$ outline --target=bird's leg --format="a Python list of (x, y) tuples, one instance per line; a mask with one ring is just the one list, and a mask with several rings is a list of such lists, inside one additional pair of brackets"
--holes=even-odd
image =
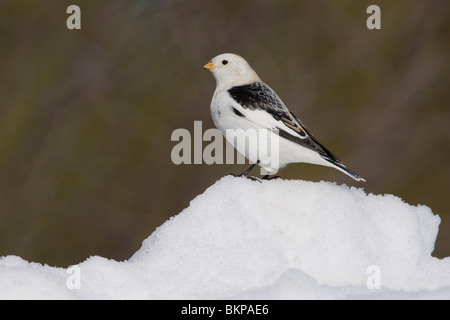
[[(238, 175), (232, 174), (233, 176), (238, 177), (248, 177), (248, 175), (254, 168), (256, 166), (260, 163), (260, 160), (258, 160), (258, 161), (250, 166), (247, 170), (242, 173)], [(252, 177), (249, 178), (253, 180), (255, 179), (252, 179)]]
[(244, 176), (247, 177), (248, 175), (254, 168), (255, 167), (260, 163), (260, 160), (258, 160), (258, 161), (250, 166), (247, 170), (243, 172), (240, 176)]

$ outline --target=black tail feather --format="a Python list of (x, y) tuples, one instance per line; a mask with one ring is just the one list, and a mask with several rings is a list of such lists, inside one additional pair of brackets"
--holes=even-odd
[(348, 168), (339, 160), (335, 157), (332, 159), (325, 157), (321, 157), (329, 162), (342, 172), (346, 174), (352, 178), (357, 181), (361, 181), (365, 182), (366, 180)]

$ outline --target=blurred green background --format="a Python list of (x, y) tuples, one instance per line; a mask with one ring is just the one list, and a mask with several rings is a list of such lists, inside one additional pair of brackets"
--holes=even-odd
[[(0, 255), (18, 255), (28, 260), (60, 266), (78, 263), (93, 255), (122, 260), (129, 258), (159, 225), (189, 205), (189, 201), (227, 173), (241, 173), (248, 165), (174, 165), (171, 161), (171, 132), (178, 127), (193, 131), (193, 120), (202, 120), (204, 130), (213, 126), (208, 107), (216, 84), (212, 75), (200, 67), (216, 55), (225, 52), (238, 53), (247, 59), (263, 80), (276, 90), (286, 104), (311, 130), (316, 137), (346, 164), (366, 179), (367, 183), (357, 183), (335, 169), (304, 164), (294, 164), (278, 172), (283, 178), (333, 181), (364, 188), (368, 193), (397, 195), (412, 205), (422, 204), (430, 207), (442, 220), (434, 254), (438, 257), (450, 256), (450, 186), (449, 29), (449, 1), (412, 0), (380, 1), (330, 0), (286, 1), (176, 1), (124, 0), (68, 1), (0, 0)], [(381, 6), (382, 30), (368, 30), (366, 9), (371, 3)], [(66, 9), (72, 3), (81, 7), (81, 30), (68, 30)]]

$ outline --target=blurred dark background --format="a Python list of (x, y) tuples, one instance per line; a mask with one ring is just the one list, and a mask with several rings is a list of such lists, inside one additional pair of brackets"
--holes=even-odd
[[(438, 257), (450, 256), (450, 185), (449, 2), (424, 0), (368, 1), (345, 0), (335, 1), (174, 1), (126, 0), (68, 1), (0, 0), (0, 255), (18, 255), (28, 260), (60, 266), (78, 263), (93, 255), (122, 260), (129, 258), (159, 225), (189, 205), (189, 201), (227, 173), (244, 171), (248, 165), (174, 165), (171, 161), (171, 132), (178, 127), (193, 131), (193, 120), (202, 120), (204, 130), (213, 126), (208, 107), (215, 87), (213, 76), (200, 67), (216, 55), (225, 52), (238, 53), (247, 59), (264, 81), (277, 91), (287, 105), (311, 130), (316, 137), (351, 168), (367, 179), (367, 183), (357, 183), (335, 169), (295, 163), (278, 173), (286, 179), (325, 180), (364, 188), (368, 193), (397, 195), (410, 205), (425, 204), (442, 218), (434, 255)], [(381, 6), (381, 30), (368, 30), (366, 9), (371, 3)], [(81, 7), (81, 30), (68, 30), (66, 9), (72, 3)]]

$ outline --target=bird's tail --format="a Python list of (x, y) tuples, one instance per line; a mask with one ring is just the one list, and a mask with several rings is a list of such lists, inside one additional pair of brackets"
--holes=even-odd
[(336, 159), (332, 159), (325, 157), (322, 156), (323, 159), (327, 161), (334, 167), (352, 178), (357, 181), (361, 181), (366, 182), (366, 180), (348, 168), (341, 162), (340, 161)]

